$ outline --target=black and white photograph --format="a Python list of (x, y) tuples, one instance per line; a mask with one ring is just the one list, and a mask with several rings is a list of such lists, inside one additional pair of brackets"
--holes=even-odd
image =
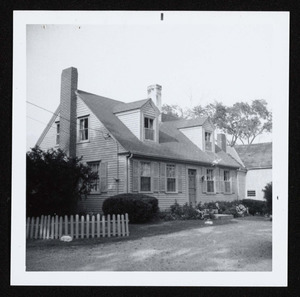
[(284, 286), (287, 282), (287, 192), (289, 12), (173, 12), (169, 11), (85, 12), (19, 12), (14, 14), (14, 105), (13, 158), (18, 159), (18, 166), (13, 164), (12, 237), (12, 284), (71, 285), (123, 285), (256, 286)]

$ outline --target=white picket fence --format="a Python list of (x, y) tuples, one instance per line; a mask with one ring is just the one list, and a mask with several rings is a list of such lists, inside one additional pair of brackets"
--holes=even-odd
[(73, 238), (95, 238), (93, 237), (129, 236), (129, 224), (128, 214), (100, 216), (98, 213), (96, 216), (92, 215), (81, 216), (77, 215), (68, 217), (67, 215), (63, 216), (44, 216), (27, 218), (26, 227), (26, 239), (58, 239), (63, 235), (69, 235)]

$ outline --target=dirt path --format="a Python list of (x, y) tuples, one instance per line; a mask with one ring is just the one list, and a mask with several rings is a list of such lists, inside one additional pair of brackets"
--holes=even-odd
[[(66, 243), (52, 241), (52, 243), (38, 242), (29, 244), (27, 248), (27, 270), (34, 271), (40, 270), (57, 271), (272, 271), (272, 223), (264, 219), (256, 220), (250, 219), (242, 220), (238, 219), (222, 225), (205, 226), (194, 221), (176, 222), (167, 222), (162, 224), (144, 225), (131, 225), (131, 236), (126, 239), (99, 239), (91, 245), (91, 241)], [(173, 227), (181, 223), (180, 228), (187, 227), (178, 231)], [(144, 233), (145, 237), (137, 236)]]

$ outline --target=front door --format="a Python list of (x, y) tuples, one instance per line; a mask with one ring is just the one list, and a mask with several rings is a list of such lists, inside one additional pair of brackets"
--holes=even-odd
[(188, 169), (188, 179), (189, 197), (189, 202), (193, 204), (194, 206), (196, 203), (196, 170), (194, 169)]

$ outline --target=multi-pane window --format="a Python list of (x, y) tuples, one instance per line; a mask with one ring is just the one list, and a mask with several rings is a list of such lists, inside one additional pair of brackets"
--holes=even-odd
[(151, 169), (150, 162), (141, 162), (140, 165), (141, 165), (140, 180), (140, 191), (143, 192), (150, 192), (151, 190)]
[(212, 149), (212, 142), (211, 137), (212, 139), (212, 134), (209, 132), (205, 132), (205, 150), (211, 151)]
[(96, 179), (94, 180), (93, 181), (90, 186), (91, 188), (91, 193), (95, 193), (100, 191), (100, 185), (99, 172), (99, 168), (100, 162), (89, 162), (88, 164), (92, 170), (92, 171), (97, 173), (98, 174)]
[(60, 123), (56, 123), (56, 145), (58, 145), (60, 141)]
[(230, 193), (231, 189), (230, 188), (230, 171), (226, 170), (224, 170), (224, 185), (225, 193)]
[(167, 164), (166, 169), (167, 187), (167, 192), (175, 192), (176, 190), (176, 176), (175, 165), (173, 165)]
[(144, 120), (144, 131), (145, 139), (152, 140), (154, 140), (154, 130), (153, 128), (154, 120), (150, 118), (145, 117)]
[(88, 125), (88, 119), (87, 117), (85, 118), (81, 118), (79, 121), (79, 141), (83, 141), (88, 140), (88, 135), (89, 137), (88, 132), (89, 128)]
[(207, 192), (210, 193), (214, 193), (214, 174), (213, 169), (207, 169), (206, 175), (207, 187)]

